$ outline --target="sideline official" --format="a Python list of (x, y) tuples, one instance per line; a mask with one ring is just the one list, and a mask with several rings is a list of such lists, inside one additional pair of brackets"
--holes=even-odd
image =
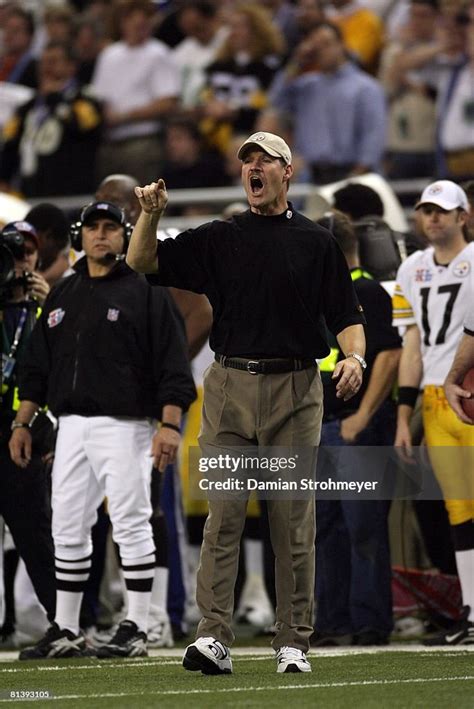
[[(155, 549), (151, 531), (150, 476), (153, 462), (161, 472), (173, 461), (180, 441), (180, 418), (195, 396), (182, 327), (164, 289), (153, 289), (126, 266), (123, 259), (130, 231), (123, 211), (111, 203), (99, 202), (87, 206), (82, 212), (79, 234), (85, 254), (75, 266), (75, 274), (61, 281), (50, 295), (30, 341), (20, 379), (20, 403), (10, 444), (11, 455), (16, 464), (24, 468), (31, 444), (28, 423), (38, 406), (46, 404), (60, 420), (52, 476), (53, 533), (56, 565), (56, 619), (38, 645), (21, 651), (20, 659), (79, 656), (85, 652), (84, 638), (79, 634), (79, 610), (91, 563), (91, 529), (97, 517), (97, 507), (107, 495), (114, 541), (118, 544), (127, 591), (128, 613), (112, 640), (97, 650), (98, 657), (146, 655), (146, 633), (155, 562)], [(160, 431), (154, 432), (153, 419), (162, 420)]]
[[(152, 284), (171, 285), (207, 295), (213, 307), (213, 325), (209, 342), (217, 357), (205, 376), (201, 446), (316, 446), (319, 442), (322, 412), (322, 386), (315, 360), (328, 354), (324, 322), (333, 330), (346, 357), (336, 367), (338, 395), (347, 399), (360, 389), (365, 344), (362, 315), (343, 256), (329, 232), (297, 213), (287, 199), (288, 185), (293, 173), (291, 151), (278, 135), (261, 132), (249, 137), (237, 153), (242, 162), (242, 179), (251, 209), (229, 220), (212, 222), (156, 244), (156, 229), (168, 198), (163, 180), (136, 190), (142, 210), (131, 240), (127, 261), (133, 269), (147, 273)], [(315, 527), (314, 500), (284, 500), (268, 500), (271, 536), (276, 558), (277, 632), (272, 644), (277, 652), (277, 672), (307, 672), (312, 670), (306, 656), (312, 631)], [(232, 665), (228, 648), (234, 640), (231, 624), (240, 539), (245, 521), (246, 501), (233, 498), (209, 501), (209, 515), (205, 526), (197, 589), (197, 601), (203, 617), (198, 627), (196, 642), (187, 647), (183, 662), (185, 668), (209, 674), (231, 673)]]

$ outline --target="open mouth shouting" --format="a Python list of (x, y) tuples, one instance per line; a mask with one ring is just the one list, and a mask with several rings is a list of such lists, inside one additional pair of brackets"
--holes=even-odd
[(264, 186), (263, 182), (260, 176), (254, 174), (250, 176), (250, 191), (253, 196), (259, 196), (263, 193)]

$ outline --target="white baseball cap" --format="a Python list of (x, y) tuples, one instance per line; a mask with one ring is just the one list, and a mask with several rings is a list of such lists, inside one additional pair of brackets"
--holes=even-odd
[(277, 135), (267, 132), (258, 132), (251, 135), (240, 147), (238, 151), (237, 158), (242, 159), (249, 148), (256, 148), (262, 150), (271, 156), (277, 158), (281, 158), (287, 165), (291, 164), (292, 160), (291, 150), (285, 141)]
[(465, 191), (457, 184), (448, 180), (439, 180), (425, 187), (420, 199), (414, 208), (417, 209), (425, 204), (434, 204), (447, 211), (449, 211), (460, 208), (468, 212), (470, 211), (470, 205)]

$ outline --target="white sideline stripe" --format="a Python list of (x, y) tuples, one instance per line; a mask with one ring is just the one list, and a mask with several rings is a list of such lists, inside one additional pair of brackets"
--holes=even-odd
[[(165, 666), (182, 666), (182, 659), (171, 660), (173, 659), (164, 660), (157, 658), (151, 658), (150, 661), (138, 660), (133, 660), (133, 658), (124, 658), (123, 662), (111, 662), (98, 660), (94, 663), (79, 665), (63, 665), (41, 666), (29, 667), (1, 668), (0, 673), (19, 673), (43, 671), (51, 671), (105, 669), (113, 668), (128, 669), (132, 669), (138, 667), (148, 666), (152, 667), (156, 666), (160, 667)], [(270, 656), (260, 656), (239, 658), (238, 662), (252, 662), (265, 660), (266, 661), (276, 658), (272, 655)]]
[[(111, 669), (130, 669), (147, 666), (153, 667), (174, 666), (182, 666), (182, 659), (165, 659), (161, 656), (159, 657), (150, 657), (147, 661), (140, 658), (125, 658), (119, 662), (112, 662), (100, 660), (86, 664), (69, 664), (49, 665), (43, 666), (40, 664), (33, 667), (24, 665), (13, 668), (0, 668), (0, 674), (5, 673), (23, 673), (42, 672), (73, 671)], [(234, 661), (238, 664), (245, 662), (271, 661), (275, 659), (275, 655), (271, 654), (266, 655), (244, 656), (233, 656)], [(442, 656), (455, 657), (459, 657), (459, 651), (444, 654)], [(420, 656), (431, 656), (431, 652), (420, 653)], [(326, 654), (323, 659), (334, 657), (333, 655)], [(314, 660), (319, 659), (311, 655), (310, 659)]]
[[(273, 685), (209, 689), (196, 689), (168, 690), (152, 692), (132, 692), (60, 695), (48, 697), (48, 701), (55, 700), (82, 699), (109, 698), (115, 698), (133, 696), (171, 696), (187, 694), (199, 695), (204, 694), (215, 694), (286, 690), (296, 690), (334, 688), (356, 687), (363, 686), (382, 686), (404, 684), (417, 684), (439, 682), (474, 681), (474, 675), (451, 677), (418, 678), (395, 680), (371, 680), (323, 683), (317, 683), (293, 685)], [(0, 703), (11, 702), (11, 698), (0, 699)], [(15, 699), (16, 702), (27, 701), (38, 701), (31, 699)]]
[[(401, 643), (386, 646), (330, 648), (320, 649), (313, 649), (307, 654), (311, 661), (328, 658), (355, 655), (413, 652), (426, 656), (430, 656), (437, 653), (443, 653), (443, 657), (457, 656), (461, 653), (474, 653), (474, 645), (442, 646), (435, 646), (431, 647), (420, 644), (411, 644)], [(145, 662), (141, 659), (128, 658), (123, 660), (121, 664), (116, 666), (124, 667), (132, 663), (138, 663), (149, 664), (156, 660), (158, 664), (167, 664), (162, 658), (168, 660), (173, 658), (180, 659), (177, 664), (181, 664), (184, 648), (163, 649), (149, 649), (149, 663)], [(254, 661), (275, 659), (273, 652), (267, 647), (248, 647), (230, 651), (233, 659), (239, 661)], [(0, 651), (0, 664), (18, 660), (18, 650), (12, 651)], [(0, 672), (12, 672), (31, 671), (26, 666), (13, 670), (0, 668)], [(68, 665), (68, 669), (96, 667), (98, 665)], [(50, 666), (33, 669), (50, 670), (55, 668), (63, 670), (65, 666)], [(111, 667), (116, 665), (109, 664), (106, 666)]]

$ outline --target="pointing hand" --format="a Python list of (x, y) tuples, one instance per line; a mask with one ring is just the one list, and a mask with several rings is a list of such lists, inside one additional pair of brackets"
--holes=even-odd
[(168, 201), (168, 194), (164, 180), (160, 178), (159, 180), (143, 187), (135, 187), (135, 193), (144, 212), (150, 214), (154, 213), (161, 215), (165, 209)]

